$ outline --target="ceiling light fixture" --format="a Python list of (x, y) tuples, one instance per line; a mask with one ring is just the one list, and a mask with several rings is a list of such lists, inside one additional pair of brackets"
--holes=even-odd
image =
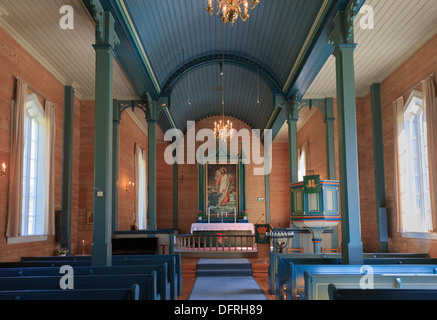
[[(239, 16), (245, 22), (250, 16), (248, 13), (249, 10), (253, 10), (260, 2), (259, 0), (251, 0), (252, 7), (249, 7), (249, 0), (208, 0), (208, 6), (206, 10), (212, 15), (215, 16), (221, 13), (221, 20), (225, 23), (230, 22), (233, 26)], [(217, 6), (218, 11), (214, 13), (214, 9), (212, 5), (212, 1), (217, 1), (218, 5)]]

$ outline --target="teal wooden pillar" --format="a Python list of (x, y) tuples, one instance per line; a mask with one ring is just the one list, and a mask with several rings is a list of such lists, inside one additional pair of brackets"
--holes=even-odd
[[(327, 180), (337, 180), (336, 173), (335, 150), (335, 144), (334, 129), (335, 123), (333, 102), (333, 98), (326, 98), (325, 101), (325, 115), (326, 137), (326, 150), (327, 172)], [(336, 226), (332, 228), (333, 232), (331, 238), (331, 248), (338, 248), (339, 244), (338, 237), (338, 227)]]
[(60, 240), (62, 248), (68, 248), (68, 252), (71, 253), (71, 219), (72, 197), (72, 178), (73, 156), (73, 130), (74, 108), (74, 88), (71, 86), (64, 86), (64, 98), (63, 145), (62, 179), (62, 199), (61, 222)]
[(173, 229), (177, 230), (178, 228), (178, 170), (178, 163), (174, 163), (173, 168)]
[(247, 209), (246, 184), (246, 166), (244, 162), (246, 158), (243, 152), (243, 148), (242, 147), (241, 156), (238, 165), (238, 177), (239, 203), (239, 207), (240, 213), (236, 213), (240, 215), (242, 210), (246, 211)]
[(205, 196), (206, 190), (206, 166), (202, 164), (198, 164), (198, 179), (197, 183), (198, 193), (198, 211), (202, 210), (204, 214), (205, 217), (206, 215), (207, 205)]
[(119, 155), (119, 127), (121, 119), (121, 114), (119, 106), (118, 100), (113, 100), (113, 140), (112, 163), (113, 178), (112, 185), (112, 236), (115, 236), (115, 233), (118, 229), (118, 191)]
[(385, 253), (389, 253), (386, 221), (386, 217), (381, 217), (380, 214), (386, 214), (385, 210), (386, 206), (385, 179), (384, 158), (383, 137), (381, 92), (381, 86), (378, 82), (371, 86), (371, 104), (372, 116), (373, 138), (374, 167), (375, 179), (375, 189), (376, 211), (378, 230), (377, 236), (378, 242), (378, 252)]
[(339, 12), (334, 19), (334, 30), (330, 37), (330, 42), (334, 47), (334, 54), (336, 61), (337, 98), (338, 118), (339, 146), (340, 185), (341, 213), (342, 245), (342, 256), (343, 264), (354, 264), (359, 265), (363, 264), (363, 247), (361, 239), (360, 205), (358, 159), (357, 134), (356, 103), (354, 65), (354, 53), (356, 46), (354, 42), (353, 35), (354, 30), (352, 8), (349, 7), (356, 2), (352, 1), (346, 12)]
[[(300, 101), (300, 93), (296, 92), (291, 100), (287, 101), (281, 96), (276, 97), (275, 105), (280, 106), (283, 112), (285, 113), (288, 127), (289, 158), (289, 180), (290, 184), (293, 183), (298, 182), (298, 151), (297, 136), (298, 108), (298, 104)], [(293, 239), (292, 248), (301, 248), (300, 234), (295, 232)], [(290, 220), (291, 218), (292, 206), (292, 202), (293, 204), (291, 192), (290, 193)], [(300, 230), (300, 228), (292, 223), (291, 224), (291, 228), (294, 230)]]
[(113, 135), (113, 77), (114, 47), (120, 43), (114, 29), (114, 19), (110, 12), (100, 12), (97, 16), (99, 23), (96, 24), (96, 43), (94, 47), (96, 54), (95, 121), (95, 144), (94, 167), (94, 216), (93, 231), (92, 266), (110, 266), (112, 263), (112, 189), (113, 173), (112, 169)]
[(163, 109), (163, 105), (157, 101), (152, 101), (150, 97), (148, 97), (148, 102), (146, 111), (147, 117), (146, 115), (148, 126), (148, 230), (157, 231), (157, 167), (156, 163), (157, 159), (156, 142), (156, 127), (158, 119), (160, 114)]

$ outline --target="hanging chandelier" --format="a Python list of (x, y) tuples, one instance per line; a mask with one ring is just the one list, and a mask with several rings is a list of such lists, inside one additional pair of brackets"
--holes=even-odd
[(222, 95), (222, 119), (218, 122), (214, 122), (214, 132), (217, 139), (224, 141), (228, 139), (232, 139), (233, 135), (233, 123), (229, 120), (225, 120), (225, 89), (226, 91), (224, 76), (224, 36), (223, 25), (222, 28), (222, 52), (221, 75), (221, 79), (222, 83), (221, 86), (216, 88), (217, 91), (221, 91)]
[[(249, 10), (253, 10), (260, 2), (259, 0), (251, 0), (252, 7), (249, 7), (249, 0), (208, 0), (209, 5), (206, 10), (212, 15), (215, 16), (221, 12), (221, 20), (225, 23), (230, 22), (233, 26), (239, 16), (245, 22), (250, 16), (248, 13)], [(214, 12), (214, 9), (212, 5), (212, 1), (218, 1), (217, 12)]]

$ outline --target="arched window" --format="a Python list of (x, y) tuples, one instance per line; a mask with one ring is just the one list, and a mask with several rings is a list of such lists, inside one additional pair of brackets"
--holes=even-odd
[(30, 94), (27, 99), (24, 129), (24, 138), (23, 173), (22, 220), (22, 236), (44, 235), (44, 171), (43, 148), (44, 122), (44, 110), (35, 94)]
[(398, 155), (404, 158), (405, 168), (402, 173), (405, 182), (401, 187), (403, 205), (405, 209), (403, 213), (403, 229), (407, 232), (429, 232), (432, 228), (432, 223), (430, 193), (430, 185), (428, 159), (428, 154), (427, 131), (424, 115), (423, 102), (421, 92), (413, 91), (405, 105), (404, 120), (405, 139), (403, 140), (405, 144), (402, 149), (404, 154)]

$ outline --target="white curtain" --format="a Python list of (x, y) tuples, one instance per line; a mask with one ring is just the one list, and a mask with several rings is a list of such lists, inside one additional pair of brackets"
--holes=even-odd
[(428, 160), (430, 183), (430, 196), (431, 204), (432, 226), (434, 233), (437, 229), (437, 190), (437, 108), (435, 87), (433, 81), (433, 77), (428, 77), (423, 84), (423, 102), (425, 119), (427, 131), (428, 156)]
[(46, 100), (44, 114), (44, 138), (43, 147), (44, 169), (44, 230), (47, 235), (55, 235), (55, 147), (56, 133), (54, 104)]
[(406, 135), (404, 125), (404, 98), (401, 97), (393, 102), (394, 124), (393, 140), (394, 142), (394, 156), (395, 164), (394, 162), (395, 174), (394, 173), (395, 181), (394, 185), (395, 189), (395, 195), (397, 207), (398, 225), (398, 232), (405, 232), (404, 227), (403, 218), (406, 207), (404, 202), (406, 189), (405, 187), (407, 175), (407, 168), (406, 164), (407, 158), (407, 152)]
[(22, 204), (23, 182), (22, 184), (23, 168), (24, 138), (24, 123), (26, 110), (27, 94), (27, 84), (20, 80), (17, 80), (17, 89), (15, 105), (11, 110), (11, 150), (9, 168), (9, 182), (8, 205), (8, 221), (6, 235), (8, 237), (17, 237), (21, 235), (21, 224)]
[(136, 194), (135, 209), (135, 223), (136, 227), (140, 230), (147, 230), (147, 188), (146, 165), (146, 155), (144, 150), (136, 143), (135, 150), (135, 190)]

